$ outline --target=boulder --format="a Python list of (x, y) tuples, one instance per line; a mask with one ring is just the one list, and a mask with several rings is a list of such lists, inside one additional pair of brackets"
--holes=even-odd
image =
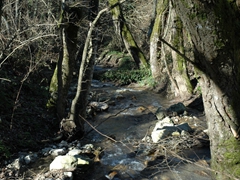
[(79, 166), (84, 165), (89, 165), (91, 163), (91, 159), (88, 159), (90, 158), (79, 155), (73, 155), (75, 156), (69, 155), (65, 155), (63, 156), (58, 156), (54, 159), (50, 165), (50, 170), (59, 170), (72, 171), (76, 169), (78, 165)]
[(192, 128), (190, 127), (188, 123), (184, 123), (179, 125), (175, 125), (169, 117), (167, 117), (162, 120), (159, 120), (156, 124), (151, 134), (152, 141), (155, 143), (156, 143), (160, 140), (165, 138), (169, 136), (173, 136), (180, 135), (182, 131), (188, 132), (192, 132)]
[(168, 126), (170, 127), (165, 127), (164, 129), (160, 129), (152, 132), (151, 137), (152, 137), (152, 141), (155, 143), (156, 143), (160, 140), (172, 135), (173, 132), (177, 131), (177, 128), (173, 126)]
[(183, 114), (185, 110), (186, 111), (187, 110), (184, 104), (182, 103), (178, 103), (173, 105), (172, 105), (166, 110), (169, 112), (176, 112), (179, 116), (179, 114)]
[(75, 170), (78, 164), (78, 159), (76, 157), (67, 155), (63, 155), (65, 156), (58, 156), (54, 159), (50, 165), (50, 170), (58, 170), (62, 169), (67, 171), (71, 171)]

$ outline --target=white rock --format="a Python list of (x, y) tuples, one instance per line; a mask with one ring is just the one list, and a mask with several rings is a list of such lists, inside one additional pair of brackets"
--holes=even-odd
[(58, 149), (52, 149), (50, 152), (51, 155), (54, 156), (62, 155), (66, 154), (67, 150), (64, 148), (60, 148)]
[(79, 149), (75, 149), (77, 148), (71, 150), (66, 154), (69, 155), (74, 156), (75, 155), (79, 155), (82, 151)]
[(187, 124), (189, 123), (185, 123), (175, 126), (172, 122), (172, 120), (168, 117), (164, 118), (164, 119), (157, 122), (151, 134), (152, 141), (155, 143), (156, 143), (160, 140), (169, 136), (174, 135), (180, 135), (181, 131), (191, 132), (192, 130), (192, 128)]
[(62, 169), (72, 171), (76, 169), (78, 163), (78, 159), (73, 156), (66, 155), (64, 156), (57, 156), (50, 165), (50, 170), (57, 170)]
[[(78, 159), (77, 164), (80, 165), (89, 165), (91, 163), (87, 160), (81, 158), (83, 157), (77, 157), (77, 161)], [(76, 156), (75, 155), (75, 157), (76, 157)]]
[(153, 131), (156, 131), (157, 129), (161, 129), (166, 126), (174, 126), (173, 122), (172, 121), (169, 117), (165, 117), (164, 119), (158, 121), (155, 126)]
[(167, 137), (172, 135), (173, 132), (177, 131), (177, 128), (175, 127), (171, 127), (163, 129), (162, 129), (154, 131), (153, 131), (151, 135), (152, 139), (153, 142), (156, 143), (161, 139), (163, 139)]
[(72, 180), (73, 178), (73, 173), (71, 172), (64, 172), (64, 175), (69, 177), (69, 180)]
[(18, 158), (14, 160), (11, 164), (7, 165), (7, 168), (16, 169), (20, 169), (22, 165), (20, 158)]
[(180, 136), (180, 133), (177, 131), (174, 132), (170, 135), (175, 136)]

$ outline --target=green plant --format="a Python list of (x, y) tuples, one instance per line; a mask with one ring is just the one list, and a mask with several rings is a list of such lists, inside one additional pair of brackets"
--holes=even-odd
[(101, 77), (101, 80), (104, 81), (111, 81), (115, 82), (120, 85), (125, 85), (136, 82), (139, 82), (145, 78), (151, 75), (150, 70), (145, 69), (141, 69), (139, 70), (113, 70), (105, 72)]
[(141, 81), (140, 80), (140, 85), (145, 86), (152, 87), (153, 88), (157, 86), (157, 83), (154, 78), (150, 75), (149, 76), (145, 78)]
[(119, 70), (131, 70), (135, 68), (136, 68), (136, 64), (135, 63), (131, 58), (130, 56), (124, 56), (124, 57), (120, 59), (119, 68)]

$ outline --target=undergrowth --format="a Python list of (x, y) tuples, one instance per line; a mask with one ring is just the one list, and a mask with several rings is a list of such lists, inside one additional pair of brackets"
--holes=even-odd
[(125, 85), (142, 81), (144, 79), (147, 77), (151, 76), (151, 74), (150, 70), (146, 69), (134, 70), (123, 70), (119, 69), (121, 70), (114, 70), (108, 71), (103, 74), (100, 79), (102, 81), (111, 81), (117, 83), (119, 85)]

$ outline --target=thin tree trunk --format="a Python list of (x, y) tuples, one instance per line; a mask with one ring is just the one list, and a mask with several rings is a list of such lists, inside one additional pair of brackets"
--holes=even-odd
[(97, 14), (97, 15), (93, 22), (90, 25), (85, 43), (83, 52), (82, 57), (82, 59), (79, 72), (78, 81), (77, 92), (72, 102), (70, 112), (70, 117), (67, 119), (71, 121), (73, 120), (77, 126), (79, 134), (82, 135), (84, 134), (84, 122), (83, 118), (85, 118), (87, 102), (88, 95), (90, 90), (90, 87), (92, 79), (93, 70), (95, 59), (93, 55), (92, 57), (92, 53), (94, 48), (92, 42), (92, 38), (93, 32), (96, 26), (96, 24), (101, 15), (108, 10), (107, 8), (102, 10)]

